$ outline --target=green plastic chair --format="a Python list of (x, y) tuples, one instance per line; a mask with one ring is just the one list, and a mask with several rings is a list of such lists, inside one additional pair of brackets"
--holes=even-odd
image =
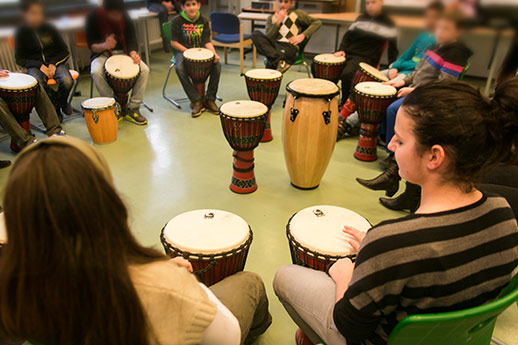
[(458, 79), (459, 81), (463, 79), (468, 71), (469, 71), (470, 67), (470, 63), (469, 61), (465, 68), (461, 74)]
[(464, 310), (452, 312), (434, 314), (412, 315), (407, 317), (400, 322), (398, 324), (391, 333), (387, 345), (490, 345), (497, 317), (503, 312), (512, 304), (518, 300), (518, 274), (516, 274), (509, 285), (503, 290), (499, 299), (484, 305)]
[(297, 54), (296, 61), (292, 64), (293, 66), (302, 65), (306, 68), (306, 71), (308, 75), (308, 78), (311, 78), (311, 73), (310, 68), (304, 55), (304, 51), (309, 39), (305, 39), (304, 41), (299, 44), (299, 49)]

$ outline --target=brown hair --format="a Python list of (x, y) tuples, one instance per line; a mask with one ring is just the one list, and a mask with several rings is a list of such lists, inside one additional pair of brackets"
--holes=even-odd
[(441, 19), (444, 19), (453, 22), (458, 29), (462, 29), (466, 28), (468, 22), (466, 17), (463, 12), (459, 9), (455, 7), (451, 8), (448, 8), (444, 10), (441, 16)]
[(452, 160), (449, 170), (449, 179), (460, 183), (470, 190), (480, 177), (497, 164), (502, 163), (510, 164), (516, 162), (518, 157), (518, 77), (501, 84), (492, 100), (485, 97), (477, 90), (465, 83), (455, 81), (449, 82), (431, 82), (417, 88), (405, 99), (402, 105), (405, 111), (414, 121), (413, 131), (417, 139), (420, 151), (424, 151), (435, 145), (441, 145)]
[[(108, 178), (109, 170), (104, 160), (93, 161), (92, 157), (101, 156), (92, 148), (78, 148), (77, 141), (70, 146), (66, 139), (43, 141), (32, 146), (17, 159), (10, 173), (6, 188), (4, 204), (8, 244), (3, 248), (0, 269), (0, 333), (10, 338), (55, 345), (148, 344), (148, 326), (144, 311), (130, 277), (128, 265), (148, 263), (166, 258), (162, 254), (139, 244), (130, 231), (127, 221), (127, 210)], [(91, 156), (88, 150), (95, 151)]]

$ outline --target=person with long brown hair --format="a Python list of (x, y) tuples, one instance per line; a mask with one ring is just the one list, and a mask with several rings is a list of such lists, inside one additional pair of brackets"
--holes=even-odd
[(67, 137), (59, 137), (42, 141), (27, 148), (19, 155), (10, 173), (5, 193), (4, 208), (8, 242), (2, 249), (0, 267), (0, 337), (50, 345), (137, 344), (141, 345), (206, 344), (215, 345), (250, 344), (267, 329), (271, 322), (264, 286), (260, 278), (252, 272), (241, 272), (225, 279), (209, 289), (199, 283), (189, 271), (192, 267), (184, 259), (170, 260), (158, 251), (141, 246), (133, 236), (128, 225), (128, 211), (114, 188), (112, 176), (105, 160), (94, 148), (78, 139)]

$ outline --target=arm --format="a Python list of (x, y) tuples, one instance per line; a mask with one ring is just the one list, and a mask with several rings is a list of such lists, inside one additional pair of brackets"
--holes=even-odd
[(271, 39), (275, 39), (277, 37), (279, 30), (280, 26), (275, 23), (274, 20), (274, 16), (272, 15), (270, 16), (269, 16), (266, 22), (266, 29), (265, 33), (267, 37)]
[[(394, 68), (400, 70), (414, 70), (417, 64), (412, 60), (415, 54), (418, 37), (412, 44), (402, 55), (399, 59), (394, 62), (392, 68)], [(411, 65), (413, 65), (413, 69), (412, 67)]]
[(171, 44), (174, 50), (180, 53), (184, 53), (183, 52), (188, 49), (177, 41), (171, 41)]
[(307, 28), (301, 33), (305, 36), (305, 39), (309, 39), (322, 25), (321, 21), (312, 17), (306, 13), (302, 11), (297, 11), (297, 14), (302, 25)]
[(85, 34), (88, 46), (92, 52), (98, 54), (110, 49), (108, 45), (107, 39), (103, 38), (100, 33), (97, 26), (97, 22), (94, 14), (92, 13), (87, 17), (85, 29)]

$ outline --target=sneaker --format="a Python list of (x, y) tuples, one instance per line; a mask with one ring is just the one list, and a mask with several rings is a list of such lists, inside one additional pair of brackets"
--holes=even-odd
[(62, 113), (63, 113), (68, 116), (71, 116), (73, 112), (73, 110), (72, 106), (68, 103), (61, 105), (61, 109)]
[(67, 135), (65, 131), (64, 130), (60, 130), (60, 131), (52, 135), (51, 137), (58, 136), (65, 136)]
[(266, 69), (275, 69), (273, 70), (277, 69), (277, 65), (273, 63), (272, 62), (272, 61), (267, 58), (264, 59), (264, 64)]
[(214, 100), (205, 100), (204, 103), (204, 108), (211, 113), (215, 115), (219, 115), (219, 108), (215, 102)]
[(291, 66), (291, 65), (286, 62), (287, 61), (281, 60), (278, 65), (277, 68), (278, 71), (284, 74)]
[(192, 108), (191, 115), (194, 119), (195, 118), (200, 116), (203, 110), (203, 104), (202, 100), (198, 100), (192, 103), (191, 104), (191, 110)]
[(8, 167), (11, 166), (11, 161), (7, 160), (0, 160), (0, 169), (3, 169)]
[(128, 109), (127, 113), (125, 115), (125, 119), (138, 125), (147, 125), (147, 119), (142, 115), (138, 109)]

